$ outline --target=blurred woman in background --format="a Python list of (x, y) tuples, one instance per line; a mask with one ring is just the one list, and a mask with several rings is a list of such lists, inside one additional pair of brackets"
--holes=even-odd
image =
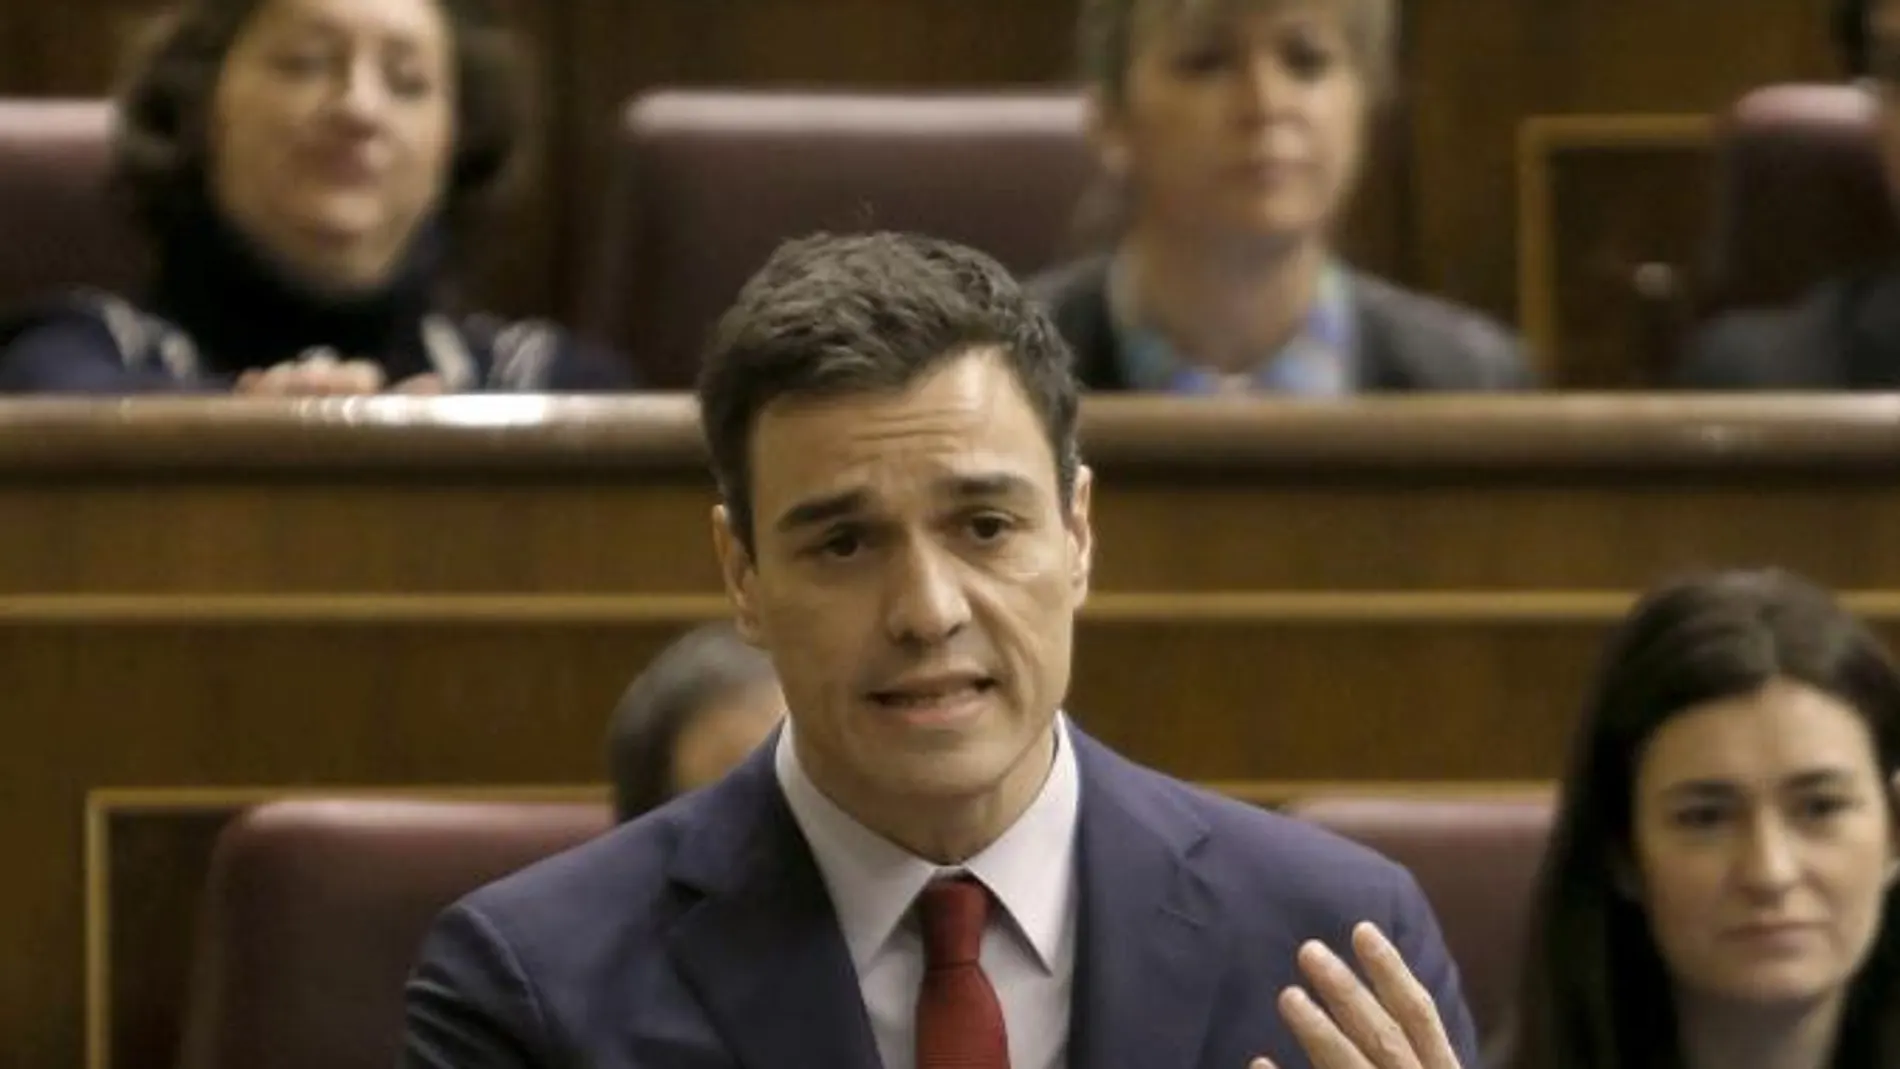
[(174, 391), (298, 394), (600, 389), (625, 385), (624, 365), (608, 354), (586, 351), (550, 324), (466, 314), (455, 301), (456, 277), (492, 197), (520, 156), (527, 90), (515, 41), (487, 0), (189, 0), (164, 26), (119, 97), (113, 174), (154, 252), (155, 272), (142, 295), (84, 294), (28, 320), (0, 358), (0, 391), (116, 393)]
[(1397, 14), (1394, 0), (1086, 0), (1079, 31), (1100, 155), (1119, 202), (1120, 234), (1111, 254), (1062, 267), (1033, 282), (1077, 353), (1079, 374), (1089, 388), (1197, 393), (1256, 390), (1317, 397), (1404, 390), (1489, 390), (1527, 386), (1531, 377), (1515, 337), (1475, 312), (1411, 292), (1349, 268), (1334, 250), (1335, 233), (1357, 183), (1376, 106), (1393, 82)]
[(780, 722), (785, 702), (769, 655), (747, 643), (729, 622), (696, 627), (663, 650), (631, 684), (613, 713), (609, 731), (609, 761), (617, 822), (631, 820), (681, 794), (716, 781), (758, 747)]

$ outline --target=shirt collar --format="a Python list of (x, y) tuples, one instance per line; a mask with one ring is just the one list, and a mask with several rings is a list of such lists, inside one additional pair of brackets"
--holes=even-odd
[(1323, 268), (1316, 296), (1300, 331), (1278, 351), (1265, 357), (1251, 372), (1225, 374), (1197, 366), (1165, 336), (1141, 321), (1126, 255), (1118, 254), (1108, 262), (1107, 297), (1116, 356), (1126, 382), (1136, 390), (1181, 393), (1224, 393), (1257, 391), (1317, 396), (1349, 394), (1358, 387), (1357, 340), (1349, 272), (1336, 260), (1328, 260)]
[(1079, 772), (1064, 716), (1059, 713), (1052, 728), (1056, 743), (1052, 766), (1035, 800), (1003, 835), (961, 866), (942, 866), (917, 856), (870, 830), (827, 798), (806, 774), (794, 748), (792, 722), (785, 720), (774, 754), (776, 776), (795, 820), (807, 840), (831, 895), (854, 964), (860, 971), (887, 946), (922, 890), (934, 879), (968, 872), (987, 887), (1045, 970), (1053, 973), (1058, 943), (1074, 904), (1074, 851), (1080, 799)]

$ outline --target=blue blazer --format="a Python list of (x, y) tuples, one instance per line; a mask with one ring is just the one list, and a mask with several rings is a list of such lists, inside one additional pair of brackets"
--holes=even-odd
[[(770, 742), (721, 782), (468, 896), (438, 918), (407, 987), (404, 1065), (413, 1069), (878, 1069), (879, 1059), (851, 961), (819, 870), (776, 784)], [(1320, 938), (1349, 956), (1348, 932), (1361, 919), (1379, 923), (1432, 994), (1464, 1065), (1477, 1067), (1473, 1027), (1433, 914), (1408, 872), (1368, 850), (1293, 819), (1207, 793), (1135, 765), (1073, 730), (1080, 775), (1078, 948), (1068, 1061), (1069, 1069), (1240, 1069), (1263, 1053), (1284, 1069), (1309, 1065), (1275, 1008), (1280, 989), (1299, 980), (1294, 953), (1305, 939)]]

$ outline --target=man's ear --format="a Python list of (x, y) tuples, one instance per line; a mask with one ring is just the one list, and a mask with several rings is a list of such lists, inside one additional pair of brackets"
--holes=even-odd
[(1078, 466), (1070, 503), (1065, 520), (1069, 541), (1072, 589), (1074, 602), (1078, 606), (1086, 600), (1091, 584), (1093, 544), (1091, 509), (1093, 477), (1091, 469), (1086, 466)]
[(726, 594), (735, 611), (735, 626), (743, 638), (754, 645), (760, 645), (762, 633), (757, 612), (756, 592), (757, 572), (752, 556), (732, 526), (732, 516), (723, 504), (712, 509), (712, 530), (714, 545)]

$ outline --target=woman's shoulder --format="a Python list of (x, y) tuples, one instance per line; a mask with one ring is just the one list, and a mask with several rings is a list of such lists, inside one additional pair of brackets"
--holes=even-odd
[(60, 336), (101, 342), (126, 355), (162, 346), (166, 339), (183, 334), (177, 327), (123, 295), (101, 290), (83, 289), (29, 303), (8, 313), (0, 330), (0, 342), (17, 345), (30, 339)]
[(128, 297), (107, 291), (83, 290), (28, 305), (9, 314), (0, 325), (0, 390), (13, 393), (125, 387), (132, 377), (147, 387), (166, 380), (187, 381), (199, 375), (197, 351), (188, 334), (171, 322), (147, 310)]
[(1371, 358), (1389, 360), (1397, 380), (1415, 388), (1449, 390), (1513, 389), (1527, 387), (1534, 382), (1522, 343), (1515, 331), (1480, 311), (1437, 296), (1412, 290), (1371, 274), (1355, 271), (1350, 276), (1365, 345)]

